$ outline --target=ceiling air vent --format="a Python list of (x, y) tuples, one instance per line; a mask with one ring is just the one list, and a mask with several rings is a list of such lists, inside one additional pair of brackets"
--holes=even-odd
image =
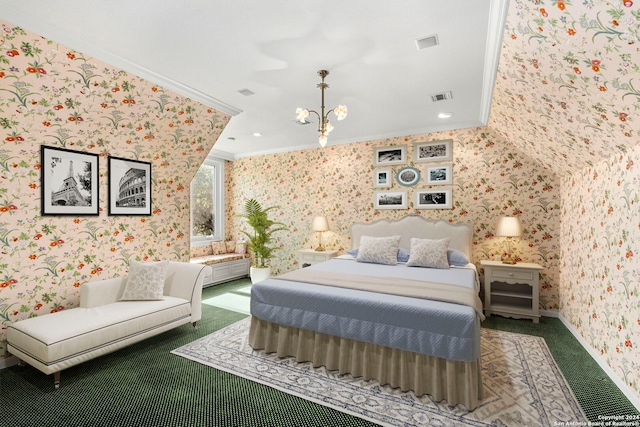
[(238, 90), (239, 93), (245, 96), (250, 96), (256, 94), (250, 90), (245, 88), (245, 89)]
[(446, 92), (431, 95), (432, 101), (435, 102), (442, 101), (450, 99), (452, 99), (452, 95), (450, 91)]
[(436, 34), (418, 39), (415, 40), (416, 46), (418, 50), (422, 50), (431, 47), (435, 46), (439, 44), (438, 37)]

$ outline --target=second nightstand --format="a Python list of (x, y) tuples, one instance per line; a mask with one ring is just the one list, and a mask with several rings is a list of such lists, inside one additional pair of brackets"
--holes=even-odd
[(514, 318), (525, 318), (532, 319), (534, 323), (539, 323), (539, 271), (544, 268), (538, 264), (528, 263), (505, 264), (500, 261), (481, 260), (481, 264), (484, 268), (485, 304), (485, 315), (489, 316), (493, 313)]
[(305, 267), (321, 262), (327, 261), (336, 256), (337, 256), (338, 251), (334, 250), (316, 251), (312, 249), (304, 249), (298, 251), (299, 257), (299, 262), (301, 267)]

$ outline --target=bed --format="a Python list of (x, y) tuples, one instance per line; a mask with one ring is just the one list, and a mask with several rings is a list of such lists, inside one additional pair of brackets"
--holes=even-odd
[(255, 349), (263, 349), (280, 357), (294, 356), (298, 362), (308, 362), (367, 380), (376, 379), (380, 384), (415, 392), (418, 396), (428, 394), (437, 402), (445, 400), (450, 407), (460, 404), (472, 411), (482, 398), (482, 381), (480, 369), (480, 324), (483, 319), (477, 270), (471, 260), (473, 230), (467, 224), (452, 224), (445, 221), (433, 222), (412, 214), (399, 220), (381, 220), (371, 223), (355, 223), (350, 228), (352, 250), (348, 254), (254, 284), (251, 291), (251, 324), (248, 343)]

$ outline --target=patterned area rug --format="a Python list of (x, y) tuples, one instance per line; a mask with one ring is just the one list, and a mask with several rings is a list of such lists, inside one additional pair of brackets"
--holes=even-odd
[(482, 371), (485, 398), (474, 411), (469, 412), (461, 405), (450, 407), (444, 402), (433, 402), (428, 395), (417, 397), (411, 392), (404, 392), (385, 386), (381, 387), (376, 381), (366, 381), (346, 375), (341, 376), (322, 367), (314, 369), (310, 363), (296, 363), (293, 358), (279, 358), (251, 348), (247, 342), (249, 317), (175, 350), (172, 353), (335, 409), (386, 426), (551, 426), (571, 422), (587, 425), (587, 420), (562, 374), (553, 359), (543, 338), (486, 329), (482, 329)]

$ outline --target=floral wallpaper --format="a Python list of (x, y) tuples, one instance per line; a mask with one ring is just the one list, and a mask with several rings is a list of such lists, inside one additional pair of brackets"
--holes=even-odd
[[(542, 309), (558, 309), (558, 281), (560, 256), (559, 227), (559, 183), (556, 175), (519, 151), (487, 127), (379, 140), (278, 154), (236, 159), (231, 165), (229, 187), (228, 217), (233, 218), (247, 198), (255, 198), (265, 206), (279, 205), (273, 218), (286, 224), (290, 231), (276, 234), (277, 245), (281, 247), (271, 264), (275, 273), (282, 273), (299, 267), (297, 250), (317, 247), (317, 235), (310, 230), (311, 219), (317, 215), (326, 215), (331, 229), (323, 235), (323, 246), (344, 252), (350, 248), (349, 227), (354, 222), (374, 221), (383, 218), (398, 219), (407, 214), (419, 214), (428, 219), (467, 223), (475, 228), (473, 259), (479, 265), (480, 260), (499, 256), (506, 251), (504, 240), (493, 235), (499, 217), (507, 214), (520, 216), (524, 227), (524, 235), (514, 246), (513, 251), (523, 261), (540, 263), (545, 268), (541, 277), (540, 305)], [(422, 180), (413, 187), (408, 187), (408, 208), (401, 210), (377, 210), (373, 206), (374, 186), (374, 147), (407, 146), (407, 159), (413, 159), (413, 144), (442, 139), (453, 139), (453, 162), (452, 210), (417, 210), (413, 208), (413, 190), (426, 188), (423, 168), (429, 163), (406, 163), (421, 170)], [(230, 228), (244, 227), (243, 220), (235, 218)], [(394, 176), (393, 190), (406, 188), (396, 183)], [(395, 173), (404, 165), (392, 166)]]
[(638, 144), (640, 121), (637, 116), (640, 94), (640, 58), (637, 47), (640, 42), (640, 2), (587, 0), (583, 2), (564, 1), (514, 0), (510, 4), (500, 61), (493, 98), (490, 126), (514, 144), (560, 174), (574, 172), (593, 165), (609, 157), (613, 151), (624, 151)]
[[(208, 107), (60, 45), (0, 21), (0, 269), (0, 358), (6, 355), (5, 329), (10, 322), (75, 307), (79, 302), (79, 288), (83, 283), (126, 273), (130, 259), (145, 261), (168, 259), (186, 261), (189, 257), (189, 187), (191, 179), (230, 118)], [(41, 144), (99, 154), (100, 216), (40, 216), (40, 148)], [(109, 155), (152, 162), (152, 216), (107, 216), (107, 159)]]
[(638, 287), (640, 280), (640, 144), (638, 111), (640, 106), (640, 1), (532, 1), (514, 0), (510, 5), (493, 100), (489, 127), (526, 153), (553, 170), (560, 176), (561, 213), (559, 296), (560, 313), (582, 336), (636, 396), (640, 396), (640, 298)]
[(561, 270), (561, 310), (563, 314), (629, 387), (637, 391), (640, 371), (640, 361), (637, 348), (640, 344), (640, 264), (637, 259), (640, 254), (640, 169), (636, 165), (640, 164), (640, 146), (626, 154), (615, 155), (580, 174), (565, 177), (562, 181), (562, 214), (564, 218), (562, 229), (563, 240)]

